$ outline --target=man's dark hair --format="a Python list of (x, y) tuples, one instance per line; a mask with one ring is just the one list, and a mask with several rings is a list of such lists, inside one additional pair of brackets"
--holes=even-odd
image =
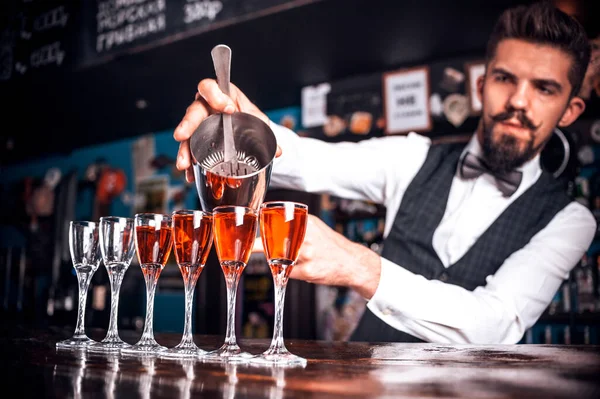
[(585, 29), (579, 21), (557, 8), (548, 1), (541, 1), (528, 5), (521, 5), (505, 10), (497, 21), (487, 45), (486, 63), (490, 61), (495, 55), (499, 42), (505, 39), (517, 39), (537, 44), (548, 45), (561, 50), (571, 56), (573, 64), (569, 73), (569, 80), (572, 87), (571, 96), (578, 95), (590, 58), (590, 44)]

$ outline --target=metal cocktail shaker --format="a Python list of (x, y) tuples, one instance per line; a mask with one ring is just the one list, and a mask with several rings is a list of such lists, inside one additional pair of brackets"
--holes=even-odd
[(190, 149), (196, 186), (200, 201), (202, 210), (211, 212), (215, 206), (226, 205), (247, 206), (257, 211), (264, 200), (270, 179), (273, 162), (276, 153), (277, 143), (274, 133), (267, 124), (260, 119), (247, 113), (237, 112), (232, 115), (233, 133), (238, 162), (246, 165), (239, 170), (252, 171), (241, 175), (223, 175), (219, 166), (223, 161), (224, 153), (224, 140), (222, 114), (213, 114), (204, 120), (190, 138)]

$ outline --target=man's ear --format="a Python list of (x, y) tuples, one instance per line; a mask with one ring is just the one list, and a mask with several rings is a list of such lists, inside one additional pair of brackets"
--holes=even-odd
[(485, 74), (483, 74), (478, 77), (476, 81), (476, 86), (477, 90), (476, 91), (477, 97), (480, 103), (483, 103), (483, 91), (485, 76)]
[(558, 127), (564, 127), (568, 126), (574, 122), (584, 111), (586, 106), (584, 100), (577, 96), (573, 96), (570, 100), (561, 118), (558, 123)]

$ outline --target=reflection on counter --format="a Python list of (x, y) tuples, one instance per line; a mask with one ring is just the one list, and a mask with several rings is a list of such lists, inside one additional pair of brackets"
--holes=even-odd
[[(97, 392), (102, 392), (105, 398), (115, 398), (117, 392), (145, 399), (153, 397), (172, 397), (188, 399), (204, 392), (218, 392), (223, 399), (231, 399), (253, 395), (274, 399), (283, 398), (286, 385), (286, 370), (305, 367), (293, 366), (280, 366), (266, 367), (257, 365), (205, 362), (200, 359), (172, 359), (160, 358), (154, 355), (137, 356), (110, 354), (72, 350), (56, 349), (57, 355), (53, 369), (52, 381), (55, 388), (54, 396), (61, 397), (84, 398)], [(239, 386), (240, 378), (244, 383)]]
[[(6, 361), (0, 363), (5, 390), (16, 387), (21, 397), (110, 398), (123, 397), (146, 398), (181, 398), (204, 397), (231, 398), (294, 398), (321, 397), (336, 398), (361, 397), (487, 397), (520, 398), (533, 396), (547, 398), (597, 398), (600, 391), (600, 347), (564, 345), (474, 345), (390, 344), (296, 340), (292, 339), (286, 342), (292, 352), (307, 359), (306, 367), (274, 367), (257, 365), (204, 362), (201, 358), (181, 360), (151, 356), (139, 357), (55, 349), (55, 343), (69, 336), (70, 331), (66, 329), (33, 330), (0, 324), (0, 351)], [(269, 339), (239, 339), (240, 348), (253, 354), (259, 354), (269, 347)], [(215, 349), (222, 343), (223, 337), (218, 335), (194, 335), (195, 342), (202, 348)], [(159, 343), (172, 348), (180, 341), (180, 334), (159, 334), (155, 337)], [(129, 331), (121, 336), (128, 343), (138, 338)], [(90, 336), (95, 340), (103, 338), (102, 331), (91, 331)]]

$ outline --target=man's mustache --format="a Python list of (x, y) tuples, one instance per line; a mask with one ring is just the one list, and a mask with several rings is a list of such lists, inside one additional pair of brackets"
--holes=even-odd
[(512, 109), (514, 110), (509, 110), (490, 117), (495, 122), (502, 122), (509, 119), (516, 118), (522, 126), (531, 130), (536, 130), (538, 127), (525, 115), (523, 111)]

